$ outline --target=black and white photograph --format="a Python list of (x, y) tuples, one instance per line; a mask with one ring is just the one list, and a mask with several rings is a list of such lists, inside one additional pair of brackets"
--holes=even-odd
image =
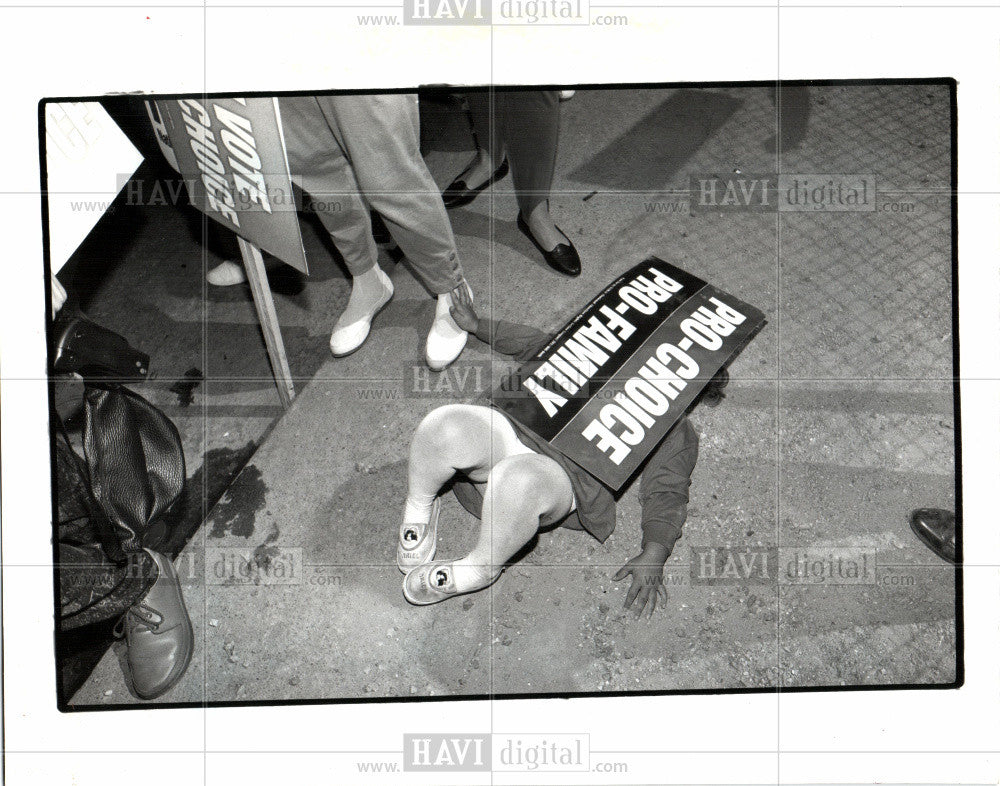
[(955, 572), (957, 540), (952, 223), (953, 84), (897, 82), (529, 90), (516, 89), (45, 103), (47, 163), (53, 178), (78, 122), (131, 145), (140, 161), (76, 251), (56, 275), (53, 289), (67, 292), (53, 326), (60, 692), (67, 710), (148, 701), (171, 703), (451, 697), (956, 683), (961, 669)]
[[(408, 72), (359, 54), (341, 80), (329, 64), (310, 74), (288, 53), (268, 68), (243, 53), (213, 75), (213, 47), (228, 35), (196, 6), (198, 41), (153, 26), (164, 7), (106, 10), (143, 40), (173, 40), (193, 58), (174, 81), (166, 61), (111, 86), (68, 77), (33, 81), (19, 172), (8, 192), (30, 237), (3, 300), (3, 598), (5, 773), (14, 782), (268, 782), (518, 784), (997, 782), (995, 649), (1000, 588), (988, 500), (997, 469), (997, 175), (1000, 159), (996, 73), (919, 62), (919, 42), (891, 44), (912, 59), (865, 69), (795, 54), (776, 74), (763, 53), (699, 64), (687, 39), (683, 65), (649, 67), (661, 7), (404, 0), (403, 5), (276, 10), (275, 41), (288, 33), (287, 20), (351, 18), (357, 42), (412, 39), (411, 55), (486, 34), (488, 71), (451, 63), (443, 49)], [(575, 72), (540, 44), (610, 38), (619, 63), (589, 62), (581, 42)], [(300, 41), (302, 61), (323, 63), (319, 28)], [(740, 37), (720, 16), (720, 50)], [(245, 7), (249, 19), (267, 20), (267, 7)], [(663, 41), (691, 38), (671, 27)]]

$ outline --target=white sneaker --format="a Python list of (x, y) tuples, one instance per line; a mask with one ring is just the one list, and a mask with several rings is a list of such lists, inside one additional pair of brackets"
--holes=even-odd
[(393, 284), (389, 278), (380, 268), (376, 268), (376, 272), (383, 289), (383, 293), (375, 302), (370, 310), (360, 319), (347, 324), (342, 324), (338, 321), (335, 325), (330, 338), (330, 348), (332, 353), (338, 357), (350, 354), (359, 348), (365, 341), (369, 334), (372, 320), (376, 315), (392, 298), (394, 291)]
[(397, 565), (400, 571), (404, 574), (415, 568), (432, 560), (436, 553), (437, 529), (441, 506), (441, 497), (436, 497), (432, 505), (429, 521), (425, 524), (417, 523), (403, 523), (400, 528), (397, 549)]
[(233, 261), (228, 260), (221, 263), (206, 274), (206, 279), (208, 283), (217, 286), (232, 286), (244, 283), (247, 280), (243, 266)]
[(458, 358), (467, 343), (468, 333), (460, 328), (451, 316), (450, 309), (452, 302), (450, 293), (438, 295), (435, 319), (431, 327), (427, 338), (425, 354), (428, 365), (432, 370), (439, 371), (444, 369)]

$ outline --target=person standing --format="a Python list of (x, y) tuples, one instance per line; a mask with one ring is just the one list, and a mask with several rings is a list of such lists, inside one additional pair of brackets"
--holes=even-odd
[(469, 204), (485, 189), (511, 172), (519, 208), (517, 227), (536, 247), (550, 267), (568, 276), (578, 276), (581, 271), (581, 262), (575, 246), (553, 221), (549, 203), (558, 146), (560, 114), (560, 92), (547, 89), (467, 93), (466, 98), (478, 145), (475, 158), (443, 192), (444, 202), (449, 209)]
[[(467, 333), (459, 328), (450, 315), (453, 293), (460, 288), (471, 293), (461, 266), (451, 226), (439, 192), (419, 152), (419, 118), (416, 94), (283, 96), (279, 104), (292, 181), (311, 198), (319, 218), (344, 259), (353, 280), (349, 302), (333, 328), (329, 347), (337, 357), (352, 353), (366, 341), (373, 318), (392, 299), (393, 284), (377, 263), (378, 249), (372, 234), (370, 208), (376, 211), (426, 287), (437, 299), (435, 317), (426, 341), (425, 357), (433, 370), (443, 369), (460, 355), (467, 341)], [(225, 270), (223, 264), (209, 272), (209, 282), (221, 285), (240, 283), (244, 277), (237, 265)]]

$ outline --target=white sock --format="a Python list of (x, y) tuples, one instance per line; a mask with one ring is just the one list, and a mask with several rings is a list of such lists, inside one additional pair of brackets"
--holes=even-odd
[(474, 591), (488, 586), (499, 573), (503, 566), (499, 566), (494, 572), (489, 565), (482, 564), (481, 560), (477, 559), (473, 561), (472, 554), (453, 563), (453, 578), (456, 588), (460, 592)]
[(430, 517), (435, 495), (427, 495), (425, 500), (419, 497), (415, 498), (411, 496), (407, 497), (404, 508), (403, 523), (408, 524), (425, 524), (429, 523)]

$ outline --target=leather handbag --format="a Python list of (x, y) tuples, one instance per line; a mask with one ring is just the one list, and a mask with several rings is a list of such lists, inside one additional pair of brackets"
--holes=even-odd
[[(118, 335), (76, 317), (70, 331), (89, 337), (90, 341), (60, 341), (57, 336), (54, 371), (85, 373), (83, 448), (83, 461), (75, 449), (61, 420), (55, 415), (55, 447), (57, 578), (60, 595), (60, 629), (68, 630), (122, 615), (146, 593), (158, 574), (154, 563), (144, 548), (156, 548), (166, 530), (155, 526), (182, 493), (185, 480), (185, 462), (179, 433), (170, 419), (140, 395), (124, 386), (123, 369), (133, 381), (148, 360)], [(60, 351), (60, 347), (73, 346), (72, 352)]]

